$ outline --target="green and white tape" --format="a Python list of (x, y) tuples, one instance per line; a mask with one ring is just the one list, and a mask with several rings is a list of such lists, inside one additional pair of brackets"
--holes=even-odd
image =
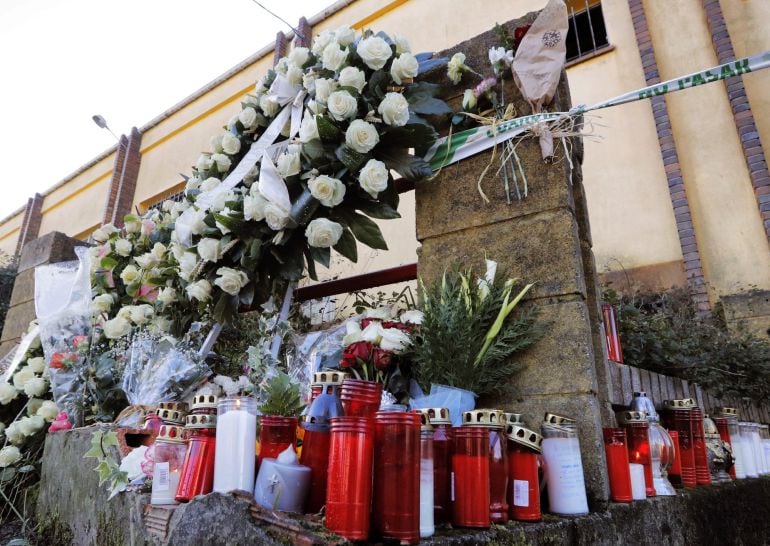
[(539, 113), (501, 122), (493, 126), (484, 126), (456, 133), (438, 140), (428, 151), (424, 158), (434, 171), (477, 154), (507, 140), (517, 137), (541, 123), (560, 121), (578, 116), (588, 112), (632, 102), (644, 100), (741, 75), (770, 67), (770, 50), (763, 53), (740, 59), (633, 91), (624, 94), (591, 106), (579, 105), (566, 112)]

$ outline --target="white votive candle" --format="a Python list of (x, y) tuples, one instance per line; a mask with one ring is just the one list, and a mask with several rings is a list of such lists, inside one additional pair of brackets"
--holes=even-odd
[(632, 496), (633, 500), (646, 500), (646, 489), (644, 471), (644, 467), (642, 464), (630, 463), (630, 470), (632, 490)]
[(564, 515), (575, 515), (588, 513), (588, 508), (579, 442), (578, 437), (555, 437), (544, 439), (542, 443), (543, 454), (546, 464), (546, 476), (549, 504), (549, 508), (552, 513)]
[(220, 401), (218, 405), (214, 480), (213, 491), (222, 493), (237, 490), (253, 491), (255, 479), (256, 447), (256, 399), (247, 397), (232, 397)]

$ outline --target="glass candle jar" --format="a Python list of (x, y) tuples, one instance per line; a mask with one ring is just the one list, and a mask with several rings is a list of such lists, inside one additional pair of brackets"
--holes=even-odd
[(175, 498), (187, 449), (184, 440), (184, 431), (183, 427), (163, 424), (160, 429), (154, 445), (154, 462), (151, 504), (158, 505), (177, 504)]
[(448, 408), (423, 408), (415, 411), (426, 414), (433, 429), (433, 496), (434, 524), (448, 523), (451, 519), (451, 477), (452, 427)]
[(262, 460), (266, 458), (275, 458), (288, 447), (291, 446), (296, 450), (296, 443), (297, 425), (298, 421), (296, 417), (290, 417), (267, 415), (260, 416), (260, 429), (259, 438), (260, 446), (258, 458), (258, 464), (261, 464)]
[(760, 426), (760, 435), (762, 443), (762, 448), (764, 452), (766, 461), (770, 466), (770, 430), (768, 425), (765, 424)]
[(216, 415), (217, 411), (218, 398), (216, 395), (208, 394), (198, 394), (193, 397), (193, 400), (191, 414), (196, 415)]
[(426, 538), (431, 536), (435, 533), (434, 512), (434, 461), (433, 444), (434, 432), (428, 415), (420, 412), (420, 420), (421, 424), (420, 435), (420, 483), (419, 490), (420, 506), (419, 529), (421, 538)]
[(452, 524), (461, 527), (490, 528), (489, 508), (490, 504), (489, 469), (489, 429), (481, 427), (467, 427), (463, 426), (453, 429), (453, 443), (451, 472), (452, 492), (451, 496), (452, 504)]
[(760, 475), (767, 474), (767, 470), (763, 447), (760, 436), (760, 424), (752, 422), (750, 425), (750, 431), (756, 464), (757, 472)]
[[(730, 407), (721, 407), (717, 409), (717, 417), (726, 421), (726, 431), (720, 428), (720, 437), (731, 445), (733, 460), (733, 465), (730, 471), (730, 475), (735, 479), (744, 479), (746, 476), (743, 449), (738, 422), (738, 412), (736, 408)], [(719, 421), (717, 425), (719, 428)]]
[(665, 400), (663, 404), (664, 408), (662, 415), (664, 426), (671, 432), (675, 430), (678, 434), (678, 455), (680, 467), (680, 474), (671, 473), (671, 480), (674, 485), (691, 488), (697, 485), (693, 444), (692, 422), (690, 409), (694, 406), (694, 400), (688, 399)]
[(540, 521), (542, 517), (540, 505), (539, 474), (539, 459), (542, 452), (542, 437), (537, 433), (517, 424), (508, 423), (506, 429), (509, 476), (508, 496), (509, 512), (510, 518), (517, 521)]
[(758, 477), (757, 467), (756, 466), (756, 459), (754, 455), (753, 442), (751, 436), (751, 432), (750, 423), (741, 421), (739, 424), (740, 435), (741, 439), (742, 451), (745, 456), (744, 461), (744, 469), (747, 477), (753, 478)]
[(143, 429), (158, 432), (160, 428), (163, 424), (163, 420), (159, 417), (155, 411), (146, 414), (144, 422)]
[(624, 411), (616, 414), (618, 422), (626, 431), (629, 456), (629, 463), (640, 464), (643, 466), (645, 482), (645, 496), (652, 497), (656, 495), (653, 479), (651, 458), (650, 453), (649, 426), (646, 412), (640, 411)]
[(542, 445), (549, 502), (549, 508), (552, 513), (563, 515), (580, 515), (588, 513), (588, 508), (580, 449), (576, 423), (574, 419), (549, 413), (547, 413), (541, 428), (543, 439)]
[(311, 468), (311, 481), (305, 509), (309, 513), (318, 513), (325, 504), (327, 483), (330, 437), (330, 419), (343, 415), (341, 402), (337, 393), (345, 374), (329, 371), (330, 372), (317, 372), (314, 376), (314, 381), (318, 381), (320, 391), (305, 413), (300, 426), (304, 432), (300, 463), (305, 466)]
[(673, 430), (668, 432), (672, 442), (674, 451), (672, 461), (668, 473), (669, 480), (677, 487), (683, 487), (681, 476), (681, 455), (679, 445), (679, 436), (678, 431)]
[(603, 327), (604, 325), (606, 343), (608, 352), (608, 360), (622, 364), (623, 360), (617, 318), (614, 307), (610, 304), (604, 303), (602, 307)]
[(398, 540), (402, 544), (418, 544), (420, 535), (420, 414), (406, 412), (390, 412), (380, 411), (375, 414), (374, 487), (372, 515), (373, 524), (377, 533), (384, 538)]
[(374, 424), (371, 419), (364, 417), (345, 417), (331, 418), (327, 493), (325, 526), (330, 530), (350, 540), (367, 540), (369, 535), (372, 494), (373, 453), (374, 441)]
[(213, 488), (216, 441), (216, 415), (206, 414), (196, 414), (194, 409), (192, 414), (186, 417), (186, 426), (188, 438), (188, 445), (175, 498), (179, 502), (188, 502), (198, 495), (204, 495), (210, 493)]
[(690, 411), (692, 424), (693, 446), (695, 465), (696, 481), (697, 485), (711, 485), (712, 481), (709, 467), (704, 429), (704, 416), (703, 411), (700, 407), (693, 405)]
[(508, 513), (509, 509), (507, 501), (508, 483), (508, 470), (507, 441), (504, 431), (504, 419), (502, 410), (490, 409), (479, 409), (463, 413), (463, 425), (489, 428), (490, 514), (490, 522), (505, 524), (509, 518)]
[(610, 488), (611, 498), (614, 502), (629, 503), (633, 501), (632, 493), (626, 432), (626, 428), (603, 428), (604, 445), (607, 464)]
[(236, 396), (218, 400), (214, 481), (214, 491), (224, 493), (236, 490), (253, 491), (255, 479), (256, 433), (256, 422), (257, 402), (255, 398)]
[(629, 409), (646, 412), (649, 425), (649, 437), (650, 457), (654, 487), (657, 496), (676, 496), (676, 491), (667, 478), (667, 472), (673, 461), (674, 455), (673, 443), (668, 432), (660, 424), (660, 418), (651, 400), (644, 391), (633, 392), (631, 404)]
[(382, 395), (382, 384), (378, 382), (354, 379), (345, 379), (340, 390), (340, 396), (345, 416), (354, 416), (373, 417), (380, 407)]

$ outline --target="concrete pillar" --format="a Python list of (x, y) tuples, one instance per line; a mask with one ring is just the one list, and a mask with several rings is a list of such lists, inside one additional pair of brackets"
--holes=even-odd
[[(499, 164), (499, 151), (482, 185), (491, 202), (485, 203), (476, 190), (479, 174), (490, 164), (492, 152), (485, 152), (445, 168), (433, 179), (418, 183), (416, 187), (417, 237), (422, 244), (418, 266), (420, 276), (427, 282), (437, 279), (448, 266), (456, 262), (482, 272), (485, 257), (496, 260), (507, 275), (537, 283), (530, 293), (527, 305), (539, 305), (542, 319), (550, 323), (546, 336), (519, 360), (526, 366), (522, 372), (514, 377), (515, 397), (504, 400), (480, 400), (480, 404), (522, 412), (530, 426), (538, 428), (546, 411), (562, 414), (578, 419), (587, 488), (593, 509), (600, 507), (609, 499), (601, 427), (611, 421), (607, 367), (597, 294), (598, 279), (593, 258), (581, 169), (582, 141), (572, 139), (570, 151), (573, 167), (567, 162), (561, 143), (557, 141), (557, 160), (551, 163), (543, 162), (537, 139), (529, 139), (516, 148), (528, 178), (529, 197), (508, 204), (505, 197), (502, 174), (494, 176)], [(466, 52), (468, 65), (483, 70), (488, 66), (488, 48), (499, 45), (498, 35), (490, 31), (436, 55), (449, 58), (457, 51)], [(520, 116), (531, 110), (508, 76), (505, 98), (514, 104)], [(552, 109), (563, 111), (570, 109), (569, 85), (563, 73)], [(478, 83), (469, 77), (448, 92), (449, 101), (459, 102), (463, 89)], [(533, 21), (534, 13), (506, 24), (511, 35), (516, 27)], [(442, 70), (435, 78), (446, 78)], [(471, 364), (458, 361), (458, 367)]]
[(42, 209), (44, 198), (40, 193), (36, 193), (34, 197), (28, 199), (17, 244), (15, 255), (20, 255), (25, 245), (29, 242), (35, 239), (38, 235), (42, 217)]
[(122, 135), (118, 145), (104, 214), (102, 224), (110, 223), (118, 227), (122, 227), (124, 215), (130, 214), (135, 192), (141, 161), (141, 145), (142, 135), (135, 126), (128, 137)]

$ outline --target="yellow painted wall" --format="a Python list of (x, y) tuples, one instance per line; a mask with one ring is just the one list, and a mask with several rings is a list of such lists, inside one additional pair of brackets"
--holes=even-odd
[(13, 255), (15, 252), (24, 216), (24, 208), (16, 214), (5, 219), (0, 225), (0, 251), (9, 255)]
[[(719, 82), (668, 95), (666, 99), (672, 123), (672, 129), (679, 157), (706, 280), (712, 302), (722, 295), (754, 287), (770, 289), (770, 253), (740, 143), (723, 82)], [(665, 80), (718, 64), (700, 0), (679, 0), (672, 2), (646, 0), (644, 4), (661, 78)]]

